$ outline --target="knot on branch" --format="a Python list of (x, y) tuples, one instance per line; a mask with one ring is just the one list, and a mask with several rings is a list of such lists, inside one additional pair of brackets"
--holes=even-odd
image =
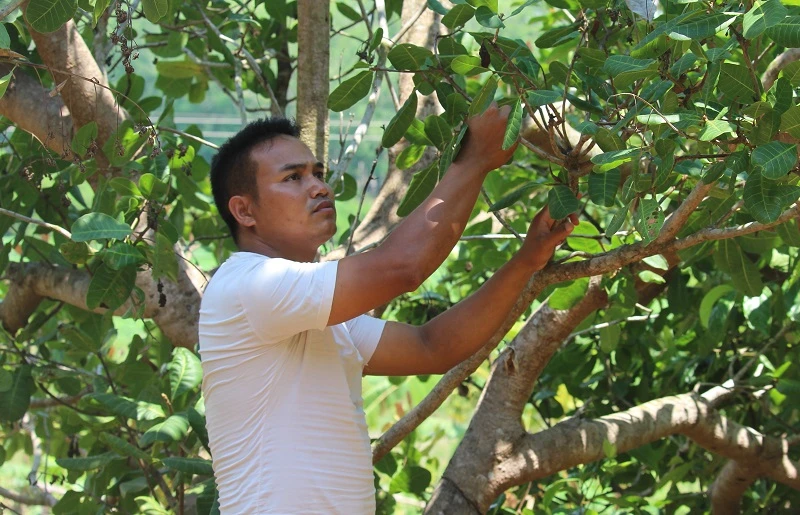
[(10, 283), (8, 291), (0, 306), (0, 322), (7, 331), (13, 334), (26, 325), (28, 318), (36, 309), (43, 298), (35, 290), (33, 284), (34, 273), (25, 273), (29, 266), (12, 262), (8, 267), (6, 276)]

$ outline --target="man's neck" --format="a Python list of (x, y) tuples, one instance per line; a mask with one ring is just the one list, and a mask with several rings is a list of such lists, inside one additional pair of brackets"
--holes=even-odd
[(313, 262), (317, 255), (317, 250), (312, 252), (307, 249), (289, 248), (286, 246), (271, 245), (257, 238), (241, 237), (238, 246), (240, 251), (250, 252), (263, 255), (272, 258), (281, 258), (298, 262)]

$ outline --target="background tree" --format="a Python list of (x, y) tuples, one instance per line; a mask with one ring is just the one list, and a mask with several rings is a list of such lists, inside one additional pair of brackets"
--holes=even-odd
[[(796, 366), (800, 307), (798, 167), (800, 8), (774, 0), (750, 2), (609, 2), (602, 0), (494, 1), (340, 1), (314, 35), (331, 32), (332, 82), (327, 108), (353, 116), (354, 131), (342, 131), (328, 161), (343, 220), (324, 260), (370, 249), (431, 190), (459, 149), (463, 120), (495, 100), (512, 106), (506, 140), (525, 139), (513, 162), (491, 176), (462, 242), (445, 265), (422, 289), (385, 307), (383, 317), (421, 323), (477, 288), (516, 248), (532, 214), (546, 204), (557, 219), (579, 211), (583, 221), (548, 267), (534, 276), (504, 327), (474, 356), (440, 378), (367, 378), (363, 395), (374, 442), (379, 511), (447, 513), (601, 511), (727, 512), (796, 509), (800, 499), (795, 445), (800, 374)], [(0, 177), (2, 289), (0, 359), (0, 457), (3, 505), (45, 505), (57, 513), (134, 512), (216, 512), (203, 414), (197, 344), (197, 312), (207, 276), (234, 250), (209, 198), (208, 161), (215, 145), (204, 126), (177, 124), (176, 109), (224, 106), (242, 121), (267, 113), (298, 113), (308, 80), (297, 58), (310, 48), (298, 18), (309, 7), (324, 21), (328, 3), (275, 1), (265, 3), (29, 0), (0, 6), (0, 113), (4, 118)], [(386, 120), (379, 147), (365, 145), (373, 119)], [(325, 95), (312, 94), (302, 107), (321, 112)], [(359, 175), (352, 164), (366, 159), (370, 170)], [(326, 135), (318, 115), (315, 142)]]

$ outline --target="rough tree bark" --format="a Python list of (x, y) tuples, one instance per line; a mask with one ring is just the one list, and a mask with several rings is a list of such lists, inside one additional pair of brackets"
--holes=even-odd
[(298, 53), (297, 90), (297, 121), (301, 128), (301, 139), (321, 162), (328, 163), (328, 135), (329, 127), (327, 103), (329, 92), (329, 78), (328, 74), (330, 55), (329, 39), (330, 15), (330, 0), (298, 0), (298, 40), (302, 47)]

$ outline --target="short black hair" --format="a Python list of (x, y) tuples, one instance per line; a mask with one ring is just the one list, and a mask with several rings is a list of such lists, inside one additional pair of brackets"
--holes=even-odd
[(228, 203), (232, 196), (248, 193), (258, 200), (258, 193), (256, 180), (257, 164), (251, 158), (251, 152), (258, 145), (282, 135), (299, 137), (300, 129), (294, 120), (281, 117), (268, 117), (250, 123), (229, 139), (221, 146), (211, 162), (210, 178), (215, 203), (222, 218), (228, 226), (235, 242), (238, 242), (238, 223), (229, 210)]

